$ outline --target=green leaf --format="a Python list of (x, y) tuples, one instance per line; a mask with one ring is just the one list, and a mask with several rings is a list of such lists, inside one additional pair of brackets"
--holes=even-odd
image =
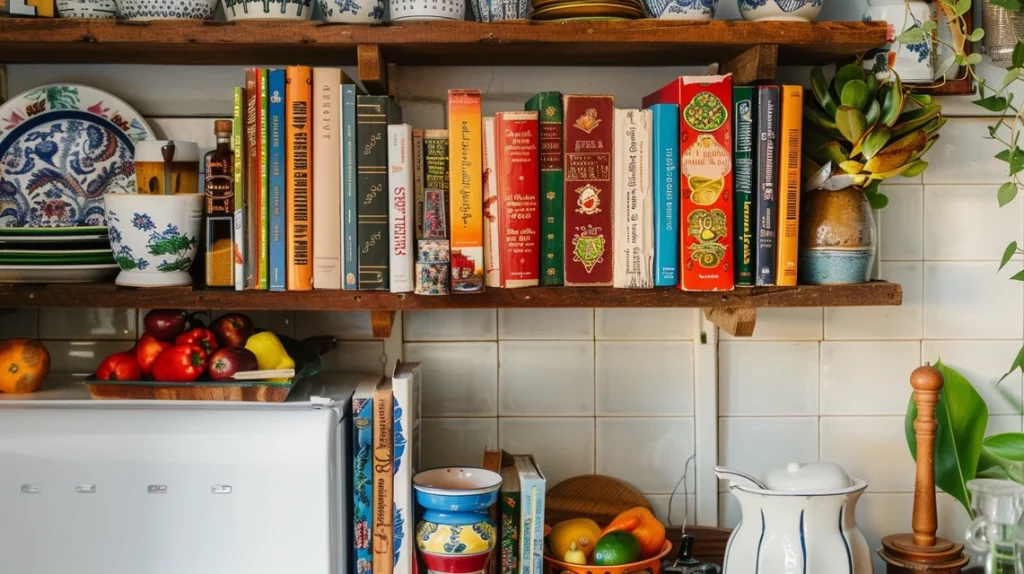
[(1020, 433), (1005, 433), (994, 435), (987, 437), (983, 440), (983, 449), (990, 455), (1004, 460), (1018, 462), (1024, 461), (1024, 434)]
[[(1012, 67), (1019, 68), (1024, 66), (1024, 41), (1018, 41), (1014, 48), (1012, 55)], [(1019, 1), (1017, 10), (1019, 11)]]
[(839, 106), (837, 110), (835, 118), (837, 127), (845, 139), (851, 143), (856, 144), (863, 135), (867, 127), (867, 122), (863, 113), (858, 109), (847, 106)]
[(920, 161), (909, 162), (907, 169), (904, 172), (900, 174), (904, 177), (915, 177), (922, 174), (926, 170), (928, 166), (928, 162)]
[(1024, 150), (1022, 150), (1018, 147), (1015, 147), (1012, 152), (1008, 149), (1003, 150), (996, 154), (995, 158), (1008, 163), (1009, 165), (1009, 175), (1014, 175), (1024, 170)]
[(850, 64), (838, 69), (833, 81), (836, 95), (841, 96), (846, 85), (849, 81), (856, 80), (864, 81), (865, 77), (865, 71), (860, 65), (854, 64)]
[(876, 102), (877, 99), (878, 81), (875, 75), (873, 74), (867, 74), (865, 82), (868, 88), (869, 94), (869, 100)]
[(918, 26), (914, 26), (904, 31), (896, 37), (896, 41), (904, 45), (917, 44), (924, 42), (926, 35), (924, 29)]
[(971, 0), (958, 0), (955, 5), (955, 16), (961, 16), (970, 10), (971, 6)]
[(1024, 346), (1019, 351), (1012, 364), (1009, 370), (1001, 377), (997, 383), (1001, 383), (1004, 379), (1015, 371), (1019, 368), (1024, 368)]
[(881, 193), (867, 194), (867, 198), (872, 209), (877, 210), (882, 209), (888, 205), (889, 201), (888, 197)]
[(1000, 207), (1003, 207), (1013, 201), (1018, 192), (1018, 188), (1016, 184), (1012, 182), (1007, 182), (1000, 187), (997, 193), (997, 197)]
[(847, 82), (842, 90), (840, 101), (843, 106), (851, 107), (861, 111), (868, 102), (869, 92), (867, 84), (861, 80), (854, 79)]
[(831, 161), (837, 165), (849, 160), (849, 156), (840, 142), (833, 141), (828, 143), (822, 148), (827, 158), (827, 161)]
[(1016, 241), (1012, 241), (1006, 248), (1004, 251), (999, 268), (1000, 272), (1015, 254), (1016, 254), (1018, 245)]
[(815, 106), (805, 105), (804, 108), (804, 115), (805, 119), (818, 126), (832, 132), (838, 133), (838, 128), (832, 116), (828, 116)]
[(901, 82), (897, 76), (892, 85), (884, 88), (880, 121), (886, 125), (892, 127), (897, 121), (903, 109), (905, 100)]
[(931, 33), (937, 29), (937, 22), (934, 20), (926, 20), (921, 26), (922, 30), (926, 33)]
[(1020, 68), (1011, 68), (1006, 71), (1004, 77), (1002, 87), (1000, 91), (1004, 90), (1011, 84), (1020, 77)]
[(865, 164), (851, 160), (840, 162), (839, 167), (845, 173), (854, 175), (858, 174), (862, 172)]
[(924, 130), (917, 130), (891, 143), (879, 152), (865, 164), (865, 170), (874, 173), (885, 173), (894, 171), (907, 164), (913, 154), (924, 148), (927, 144), (928, 138)]
[(974, 29), (967, 37), (969, 41), (974, 42), (980, 41), (984, 38), (985, 34), (985, 30), (979, 27)]
[[(982, 451), (982, 444), (988, 419), (988, 408), (983, 399), (969, 382), (956, 371), (943, 365), (940, 359), (934, 366), (943, 374), (944, 382), (936, 409), (936, 420), (938, 427), (935, 442), (935, 482), (938, 487), (958, 500), (971, 516), (970, 499), (966, 486), (967, 482), (975, 478)], [(905, 433), (912, 455), (916, 461), (917, 449), (914, 422), (917, 416), (916, 405), (911, 397), (905, 419)]]
[(946, 117), (940, 116), (941, 117), (934, 118), (922, 128), (930, 135), (937, 131), (948, 121)]
[(972, 101), (973, 103), (989, 111), (996, 112), (1001, 112), (1007, 109), (1007, 101), (1005, 97), (994, 95)]
[(965, 60), (966, 64), (973, 66), (982, 63), (982, 55), (979, 53), (972, 53), (967, 56)]
[(881, 107), (877, 100), (872, 99), (865, 113), (865, 118), (869, 127), (877, 125), (881, 114)]
[(932, 101), (932, 96), (925, 94), (921, 94), (913, 93), (906, 96), (908, 97), (920, 105), (923, 106), (930, 104)]
[(871, 159), (889, 142), (893, 135), (892, 129), (884, 125), (877, 125), (864, 138), (861, 144), (861, 151), (866, 159)]
[(933, 104), (905, 112), (900, 116), (897, 124), (892, 127), (893, 137), (899, 137), (923, 127), (937, 117), (941, 111), (942, 107), (940, 104)]
[(829, 86), (821, 67), (815, 67), (811, 73), (810, 80), (812, 92), (819, 104), (830, 116), (834, 116), (837, 107), (829, 92)]

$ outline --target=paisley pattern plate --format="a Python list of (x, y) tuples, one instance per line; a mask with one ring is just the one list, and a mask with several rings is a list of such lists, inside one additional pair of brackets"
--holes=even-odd
[(139, 114), (124, 102), (103, 91), (85, 86), (55, 84), (34, 89), (17, 96), (0, 107), (0, 227), (60, 227), (105, 225), (103, 195), (108, 192), (135, 193), (134, 146), (138, 141), (155, 138), (153, 131)]

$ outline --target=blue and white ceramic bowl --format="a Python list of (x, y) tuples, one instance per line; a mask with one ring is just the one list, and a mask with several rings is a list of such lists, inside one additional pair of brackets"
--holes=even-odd
[(360, 24), (376, 24), (382, 22), (385, 14), (385, 0), (316, 0), (321, 20), (326, 22)]
[(224, 13), (228, 21), (245, 20), (310, 20), (312, 12), (312, 0), (224, 0)]
[(118, 13), (120, 18), (128, 20), (156, 20), (189, 19), (209, 20), (214, 18), (218, 0), (117, 0)]
[(662, 19), (686, 20), (695, 21), (709, 21), (714, 18), (719, 0), (645, 0), (645, 6), (652, 17)]
[(114, 282), (119, 285), (138, 287), (191, 285), (192, 280), (188, 271), (196, 257), (205, 195), (193, 193), (169, 195), (125, 194), (106, 194), (104, 198), (109, 237), (116, 261), (121, 271)]
[(442, 467), (417, 473), (412, 479), (417, 503), (429, 510), (456, 512), (485, 512), (497, 499), (502, 482), (501, 474), (480, 468), (460, 467)]
[(471, 5), (472, 10), (477, 21), (484, 22), (491, 22), (507, 20), (525, 19), (529, 19), (530, 15), (530, 4), (529, 0), (472, 0)]
[(750, 21), (813, 21), (821, 11), (823, 0), (738, 0), (740, 12), (744, 19)]
[(56, 7), (59, 15), (63, 18), (83, 18), (98, 19), (115, 18), (117, 15), (117, 3), (113, 0), (56, 0)]
[(463, 20), (466, 9), (465, 0), (390, 0), (390, 17), (392, 21), (447, 20)]

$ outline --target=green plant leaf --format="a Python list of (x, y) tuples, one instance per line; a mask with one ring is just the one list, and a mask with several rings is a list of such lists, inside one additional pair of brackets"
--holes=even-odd
[(922, 30), (927, 33), (931, 33), (937, 29), (937, 22), (934, 20), (928, 20), (923, 22), (921, 26)]
[(888, 197), (881, 193), (874, 193), (866, 196), (872, 209), (878, 210), (882, 209), (888, 205), (889, 201)]
[(1016, 241), (1012, 241), (1012, 242), (1008, 244), (1004, 251), (999, 268), (1000, 272), (1015, 254), (1016, 254), (1018, 245)]
[(1008, 163), (1009, 165), (1009, 175), (1012, 176), (1024, 170), (1024, 151), (1017, 147), (1012, 150), (1008, 149), (1003, 150), (996, 154), (995, 158)]
[(985, 35), (985, 29), (978, 27), (973, 30), (968, 36), (967, 39), (972, 42), (976, 42), (982, 40)]
[(915, 177), (922, 174), (928, 167), (928, 162), (920, 161), (915, 161), (908, 163), (907, 169), (900, 174), (904, 177)]
[(927, 94), (920, 94), (912, 93), (906, 96), (920, 105), (923, 106), (930, 104), (932, 101), (932, 97)]
[[(1012, 67), (1019, 68), (1024, 66), (1024, 41), (1018, 41), (1014, 48), (1012, 55)], [(1018, 5), (1017, 10), (1020, 11), (1019, 1), (1014, 0)], [(992, 3), (996, 5), (996, 2)]]
[(959, 17), (969, 11), (971, 7), (971, 0), (957, 0), (955, 7), (955, 16)]
[(1015, 371), (1019, 368), (1024, 368), (1024, 346), (1019, 351), (1012, 364), (1008, 371), (1000, 378), (997, 384), (1001, 383), (1004, 379)]
[(1004, 460), (1018, 462), (1024, 461), (1024, 434), (1020, 433), (1003, 433), (986, 437), (983, 441), (983, 449), (990, 455)]
[(942, 108), (941, 104), (932, 104), (913, 110), (904, 112), (899, 118), (897, 124), (892, 127), (893, 137), (899, 137), (925, 126), (938, 116)]
[(909, 161), (915, 161), (922, 157), (935, 143), (940, 137), (939, 133), (929, 137), (928, 141), (923, 149), (915, 153), (911, 156)]
[(939, 130), (949, 119), (945, 117), (941, 116), (940, 117), (934, 118), (922, 128), (930, 135)]
[(870, 172), (875, 173), (891, 172), (906, 164), (913, 154), (923, 149), (927, 145), (928, 137), (924, 130), (916, 130), (893, 142), (880, 151), (865, 164), (865, 169)]
[(974, 104), (993, 112), (1001, 112), (1007, 109), (1007, 101), (1005, 97), (994, 95), (972, 101)]
[(898, 75), (894, 80), (892, 85), (887, 87), (884, 92), (884, 97), (882, 104), (880, 121), (886, 125), (892, 127), (897, 121), (904, 107), (905, 99), (901, 82)]
[(846, 140), (853, 144), (859, 142), (867, 127), (867, 122), (863, 113), (858, 109), (847, 106), (839, 106), (835, 117), (837, 126), (840, 132)]
[(861, 143), (861, 151), (866, 159), (871, 159), (889, 142), (893, 135), (892, 129), (884, 125), (877, 125), (866, 134)]
[(869, 127), (876, 126), (880, 118), (881, 112), (880, 104), (876, 100), (872, 99), (868, 105), (868, 107), (865, 113), (865, 119)]
[(838, 69), (833, 80), (834, 87), (836, 96), (841, 96), (845, 87), (846, 83), (852, 80), (859, 80), (863, 82), (865, 79), (865, 71), (860, 65), (854, 64), (849, 64)]
[(982, 63), (982, 55), (978, 53), (971, 53), (966, 58), (966, 64), (973, 66)]
[(997, 197), (1000, 207), (1003, 207), (1013, 201), (1018, 192), (1018, 186), (1013, 182), (1007, 182), (1000, 187), (997, 193)]
[(844, 86), (840, 100), (842, 105), (860, 110), (867, 104), (869, 96), (869, 90), (865, 81), (854, 79), (847, 82)]
[(819, 104), (829, 116), (834, 116), (837, 107), (835, 102), (829, 92), (829, 86), (823, 71), (820, 67), (815, 67), (811, 73), (810, 80), (812, 93)]
[[(943, 374), (944, 382), (936, 409), (936, 421), (938, 425), (935, 444), (935, 481), (937, 486), (960, 502), (971, 516), (970, 498), (965, 484), (976, 476), (985, 430), (988, 420), (988, 409), (983, 399), (969, 382), (955, 370), (947, 367), (939, 360), (934, 366)], [(917, 416), (916, 405), (911, 397), (905, 419), (905, 433), (912, 455), (916, 461), (917, 449), (914, 422)]]
[(849, 155), (847, 154), (845, 149), (840, 142), (833, 141), (822, 147), (828, 159), (825, 161), (831, 161), (837, 165), (849, 160)]
[(848, 174), (854, 175), (858, 174), (862, 172), (865, 164), (852, 160), (848, 160), (840, 163), (839, 168), (843, 171)]
[(822, 111), (814, 106), (804, 105), (804, 118), (810, 122), (824, 129), (830, 133), (839, 133), (837, 124), (832, 116), (827, 115)]
[(868, 88), (869, 92), (869, 100), (876, 101), (877, 99), (878, 81), (876, 77), (872, 72), (866, 75), (865, 82)]
[(924, 42), (926, 35), (925, 31), (922, 27), (914, 26), (904, 31), (896, 37), (896, 41), (904, 45), (917, 44)]

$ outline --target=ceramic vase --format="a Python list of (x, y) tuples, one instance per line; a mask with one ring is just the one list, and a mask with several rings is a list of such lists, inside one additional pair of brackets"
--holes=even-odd
[(823, 0), (738, 0), (739, 10), (744, 20), (753, 21), (814, 21), (821, 11)]
[(935, 63), (933, 38), (926, 34), (925, 39), (920, 42), (912, 44), (901, 44), (895, 39), (905, 31), (920, 27), (923, 23), (934, 18), (933, 7), (922, 0), (911, 0), (906, 4), (901, 0), (869, 0), (870, 5), (863, 17), (863, 21), (884, 21), (888, 23), (887, 44), (880, 48), (867, 53), (863, 60), (863, 67), (876, 74), (879, 80), (890, 79), (893, 72), (899, 75), (902, 81), (910, 83), (915, 82), (929, 83), (933, 81)]
[(225, 16), (228, 21), (249, 20), (310, 20), (312, 12), (312, 0), (224, 0), (223, 3)]
[(817, 190), (804, 193), (801, 200), (800, 252), (798, 266), (800, 283), (817, 285), (862, 283), (869, 281), (876, 248), (876, 229), (870, 205), (864, 193), (856, 188), (850, 187), (839, 190)]
[(122, 19), (139, 21), (160, 20), (189, 19), (209, 20), (213, 19), (216, 12), (218, 0), (117, 0), (118, 14)]
[(488, 510), (497, 500), (502, 480), (500, 474), (479, 468), (445, 467), (417, 473), (413, 478), (416, 502), (423, 509), (416, 530), (416, 545), (429, 573), (434, 574), (472, 574), (484, 572), (496, 542), (496, 524), (489, 518)]
[(116, 262), (121, 270), (115, 281), (117, 285), (140, 287), (177, 286), (190, 285), (193, 281), (188, 271), (196, 258), (205, 195), (196, 193), (168, 195), (124, 194), (117, 193), (104, 195), (109, 238)]
[(466, 8), (466, 0), (389, 0), (390, 20), (395, 21), (446, 20), (463, 20)]
[(59, 15), (63, 18), (83, 18), (98, 19), (115, 18), (118, 12), (115, 0), (56, 0), (56, 7)]

